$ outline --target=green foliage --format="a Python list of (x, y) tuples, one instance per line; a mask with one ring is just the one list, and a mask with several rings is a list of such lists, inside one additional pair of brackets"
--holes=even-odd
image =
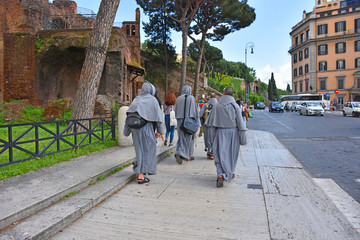
[(43, 39), (39, 38), (38, 38), (35, 43), (36, 48), (38, 53), (39, 53), (43, 50), (43, 46), (45, 42)]
[(115, 113), (116, 117), (117, 118), (118, 118), (118, 114), (120, 107), (121, 109), (121, 104), (117, 103), (115, 103), (115, 105), (111, 110), (111, 112)]
[(2, 110), (0, 113), (0, 125), (5, 124), (5, 122), (4, 118), (7, 113), (7, 111), (6, 110)]
[(31, 105), (27, 105), (23, 110), (23, 113), (21, 117), (21, 122), (38, 122), (42, 121), (45, 109), (42, 107), (35, 107)]
[(79, 149), (75, 152), (76, 151), (68, 151), (43, 157), (30, 160), (23, 162), (2, 167), (0, 167), (0, 180), (6, 179), (15, 176), (24, 174), (28, 172), (36, 170), (44, 167), (48, 167), (60, 162), (67, 161), (80, 156), (84, 155), (88, 155), (90, 153), (118, 145), (116, 140), (109, 140), (104, 142), (92, 145), (87, 146)]
[(255, 104), (255, 102), (265, 102), (265, 100), (266, 100), (264, 96), (260, 94), (251, 93), (250, 95), (249, 93), (249, 98), (250, 104)]

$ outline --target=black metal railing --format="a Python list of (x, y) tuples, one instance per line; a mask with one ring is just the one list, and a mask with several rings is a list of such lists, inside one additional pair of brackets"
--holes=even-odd
[(28, 123), (7, 125), (0, 125), (0, 132), (1, 136), (8, 135), (0, 139), (0, 167), (41, 157), (71, 150), (76, 150), (79, 148), (105, 141), (110, 139), (115, 140), (115, 113), (110, 116), (96, 118), (68, 120)]

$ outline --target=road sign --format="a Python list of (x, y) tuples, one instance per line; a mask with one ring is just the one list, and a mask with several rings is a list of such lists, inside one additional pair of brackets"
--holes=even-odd
[(337, 88), (335, 91), (335, 94), (338, 94), (339, 92), (339, 90)]
[(330, 97), (330, 93), (326, 93), (325, 95), (326, 97)]

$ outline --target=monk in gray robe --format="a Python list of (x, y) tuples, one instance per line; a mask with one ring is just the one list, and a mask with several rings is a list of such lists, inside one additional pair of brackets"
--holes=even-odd
[[(181, 95), (176, 99), (176, 106), (175, 113), (177, 121), (177, 126), (178, 139), (176, 147), (175, 157), (178, 164), (182, 164), (182, 161), (185, 160), (190, 161), (194, 159), (193, 157), (194, 147), (195, 134), (191, 135), (188, 135), (184, 133), (180, 126), (181, 126), (186, 114), (187, 117), (196, 118), (198, 121), (200, 127), (199, 112), (196, 103), (195, 98), (191, 94), (191, 87), (188, 85), (184, 85), (182, 89)], [(185, 97), (186, 95), (186, 108), (184, 112), (185, 102)]]
[(212, 148), (212, 140), (210, 128), (204, 124), (206, 120), (205, 117), (208, 116), (212, 109), (218, 102), (217, 98), (216, 100), (216, 95), (215, 93), (211, 93), (210, 95), (210, 99), (204, 104), (203, 105), (200, 112), (200, 118), (204, 119), (203, 120), (203, 129), (205, 146), (205, 150), (207, 153), (207, 157), (212, 160), (214, 159)]
[(209, 127), (214, 127), (213, 151), (215, 158), (215, 164), (217, 171), (217, 187), (222, 187), (224, 180), (230, 182), (233, 176), (239, 155), (240, 144), (246, 144), (241, 142), (241, 138), (247, 129), (244, 121), (242, 117), (241, 110), (233, 97), (234, 91), (230, 86), (224, 89), (224, 95), (219, 99), (219, 103), (214, 106), (205, 124)]
[(141, 117), (147, 121), (145, 125), (139, 129), (130, 128), (125, 122), (123, 134), (128, 137), (131, 132), (133, 140), (136, 154), (136, 160), (133, 164), (133, 171), (139, 175), (137, 180), (139, 184), (146, 183), (150, 181), (144, 174), (156, 174), (157, 167), (156, 152), (156, 144), (155, 131), (161, 134), (165, 133), (162, 122), (163, 120), (162, 113), (157, 100), (154, 96), (156, 89), (151, 83), (145, 82), (142, 87), (140, 95), (136, 97), (129, 107), (126, 113), (132, 113), (137, 112)]

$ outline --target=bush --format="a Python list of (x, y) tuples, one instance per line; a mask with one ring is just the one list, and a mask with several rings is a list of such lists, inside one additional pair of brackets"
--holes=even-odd
[(37, 107), (37, 108), (31, 105), (27, 105), (23, 110), (23, 115), (22, 113), (20, 122), (38, 122), (42, 121), (45, 109), (42, 107)]

